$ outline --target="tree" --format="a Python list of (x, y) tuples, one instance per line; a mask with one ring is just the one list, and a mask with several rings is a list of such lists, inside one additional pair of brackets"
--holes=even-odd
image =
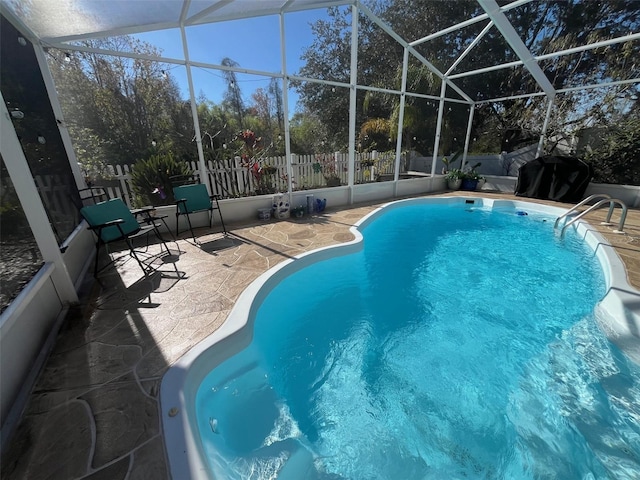
[(606, 183), (640, 185), (640, 117), (636, 112), (619, 122), (611, 125), (606, 129), (598, 132), (599, 140), (593, 148), (588, 147), (584, 159), (593, 166), (595, 182)]
[[(192, 137), (184, 132), (193, 130), (192, 121), (185, 125), (184, 109), (175, 80), (167, 73), (163, 64), (149, 60), (131, 59), (80, 51), (64, 54), (50, 49), (50, 66), (59, 94), (63, 111), (75, 145), (79, 146), (77, 153), (81, 165), (94, 165), (98, 157), (111, 164), (127, 164), (148, 156), (154, 152), (153, 142), (160, 148), (179, 150), (176, 154), (181, 157), (187, 152), (187, 143), (179, 138)], [(159, 51), (147, 43), (126, 36), (82, 41), (84, 47), (116, 51), (123, 51), (149, 55), (159, 55)]]
[[(337, 81), (348, 81), (350, 74), (350, 60), (351, 16), (350, 11), (344, 8), (332, 7), (327, 10), (328, 20), (319, 20), (311, 26), (315, 39), (312, 45), (305, 49), (301, 57), (306, 63), (300, 70), (299, 75), (311, 78)], [(348, 144), (348, 126), (349, 98), (348, 90), (328, 85), (311, 82), (291, 82), (299, 92), (303, 110), (313, 113), (325, 127), (329, 142), (341, 148), (346, 148)]]
[[(224, 103), (230, 106), (235, 113), (240, 129), (244, 129), (244, 111), (245, 109), (240, 87), (238, 83), (237, 77), (235, 72), (231, 70), (223, 70), (223, 75), (227, 84), (227, 89), (224, 95)], [(222, 59), (221, 65), (228, 67), (237, 67), (240, 65), (233, 60), (227, 57)]]
[(276, 127), (279, 135), (284, 131), (284, 117), (283, 94), (279, 79), (275, 78), (272, 78), (269, 84), (268, 93), (273, 100), (273, 111), (272, 113), (275, 117)]
[[(542, 55), (592, 43), (637, 30), (640, 25), (637, 0), (615, 0), (608, 2), (588, 2), (570, 0), (563, 2), (530, 2), (504, 12), (533, 55)], [(541, 134), (547, 107), (545, 97), (524, 97), (477, 105), (474, 116), (472, 137), (478, 140), (472, 148), (498, 152), (503, 149), (513, 149)], [(640, 77), (640, 45), (635, 41), (540, 60), (539, 64), (556, 89)], [(427, 32), (436, 32), (484, 12), (476, 1), (436, 2), (417, 2), (410, 0), (380, 0), (369, 7), (397, 33), (409, 42), (420, 39)], [(317, 38), (302, 57), (307, 61), (299, 74), (313, 78), (345, 81), (349, 78), (350, 14), (347, 9), (328, 9), (328, 18), (312, 25)], [(559, 96), (547, 131), (548, 137), (571, 134), (585, 127), (610, 122), (617, 112), (620, 96), (638, 95), (638, 87), (630, 84), (604, 92), (597, 90), (569, 92)], [(403, 47), (366, 17), (361, 16), (359, 23), (358, 84), (398, 88), (395, 78)], [(539, 92), (540, 88), (525, 67), (519, 66), (460, 78), (453, 81), (475, 101)], [(347, 132), (348, 95), (336, 96), (329, 86), (310, 82), (296, 84), (306, 108), (317, 116), (327, 128), (330, 136)], [(489, 22), (484, 21), (442, 35), (413, 47), (443, 73), (447, 71)], [(519, 60), (516, 54), (496, 28), (491, 28), (452, 72), (457, 73)], [(465, 110), (446, 108), (440, 145), (450, 149), (463, 138), (466, 128)], [(435, 131), (435, 115), (427, 114), (426, 103), (406, 95), (410, 119), (421, 122), (419, 132)], [(377, 114), (365, 117), (359, 103), (357, 124), (362, 126), (369, 119), (390, 119), (397, 103), (381, 102)], [(407, 89), (415, 93), (432, 93), (439, 88), (438, 82), (431, 84), (431, 91)], [(420, 141), (421, 132), (406, 139)], [(460, 99), (458, 94), (447, 89), (449, 94)], [(426, 146), (428, 134), (422, 141)]]
[(294, 113), (290, 121), (290, 132), (291, 148), (292, 152), (302, 155), (319, 153), (320, 152), (330, 152), (335, 151), (335, 146), (326, 141), (327, 137), (327, 133), (321, 120), (311, 112), (305, 111)]

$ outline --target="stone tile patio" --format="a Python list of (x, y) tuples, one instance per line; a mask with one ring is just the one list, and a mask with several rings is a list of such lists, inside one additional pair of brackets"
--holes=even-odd
[[(156, 263), (157, 272), (145, 278), (137, 264), (125, 254), (117, 264), (117, 269), (106, 270), (98, 283), (91, 276), (86, 279), (80, 304), (72, 308), (58, 337), (57, 343), (34, 389), (22, 420), (10, 445), (4, 451), (0, 473), (4, 480), (86, 479), (97, 480), (153, 480), (169, 478), (162, 436), (158, 396), (160, 382), (165, 371), (189, 349), (214, 331), (223, 323), (241, 292), (262, 273), (285, 259), (312, 250), (352, 239), (349, 227), (381, 204), (355, 206), (301, 219), (258, 221), (250, 225), (231, 225), (229, 238), (203, 229), (198, 231), (200, 248), (185, 236), (176, 243), (170, 243), (171, 255)], [(613, 234), (610, 228), (597, 225), (606, 215), (606, 210), (599, 210), (588, 218), (615, 247), (627, 266), (630, 282), (640, 288), (640, 211), (629, 211), (625, 235)], [(484, 197), (515, 198), (509, 195), (482, 192)]]

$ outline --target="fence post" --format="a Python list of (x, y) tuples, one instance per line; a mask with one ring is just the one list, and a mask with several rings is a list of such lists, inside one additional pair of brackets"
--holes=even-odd
[(132, 208), (130, 196), (128, 192), (126, 178), (128, 176), (122, 169), (121, 165), (116, 165), (116, 170), (117, 174), (116, 177), (119, 181), (120, 185), (121, 197), (125, 202), (129, 208)]

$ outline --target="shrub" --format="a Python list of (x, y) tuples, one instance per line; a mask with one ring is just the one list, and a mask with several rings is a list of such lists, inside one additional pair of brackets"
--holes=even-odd
[(593, 182), (602, 183), (640, 185), (640, 118), (628, 118), (610, 126), (607, 130), (601, 133), (598, 144), (593, 148), (589, 148), (583, 159), (591, 165), (594, 171)]
[(176, 161), (171, 153), (154, 155), (145, 160), (136, 162), (131, 173), (131, 181), (133, 192), (135, 196), (134, 202), (137, 206), (150, 205), (156, 206), (174, 204), (175, 200), (173, 196), (171, 177), (191, 174), (191, 170), (187, 163)]

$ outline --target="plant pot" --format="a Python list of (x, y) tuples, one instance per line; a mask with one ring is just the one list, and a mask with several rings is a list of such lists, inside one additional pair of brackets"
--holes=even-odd
[(478, 183), (478, 179), (463, 179), (461, 185), (461, 190), (468, 191), (475, 191), (477, 187)]
[(329, 188), (330, 187), (340, 186), (341, 183), (340, 178), (334, 177), (328, 177), (330, 178), (326, 178), (326, 184)]
[(458, 178), (451, 178), (447, 179), (447, 185), (448, 189), (453, 190), (457, 190), (461, 187), (462, 181), (462, 179)]

